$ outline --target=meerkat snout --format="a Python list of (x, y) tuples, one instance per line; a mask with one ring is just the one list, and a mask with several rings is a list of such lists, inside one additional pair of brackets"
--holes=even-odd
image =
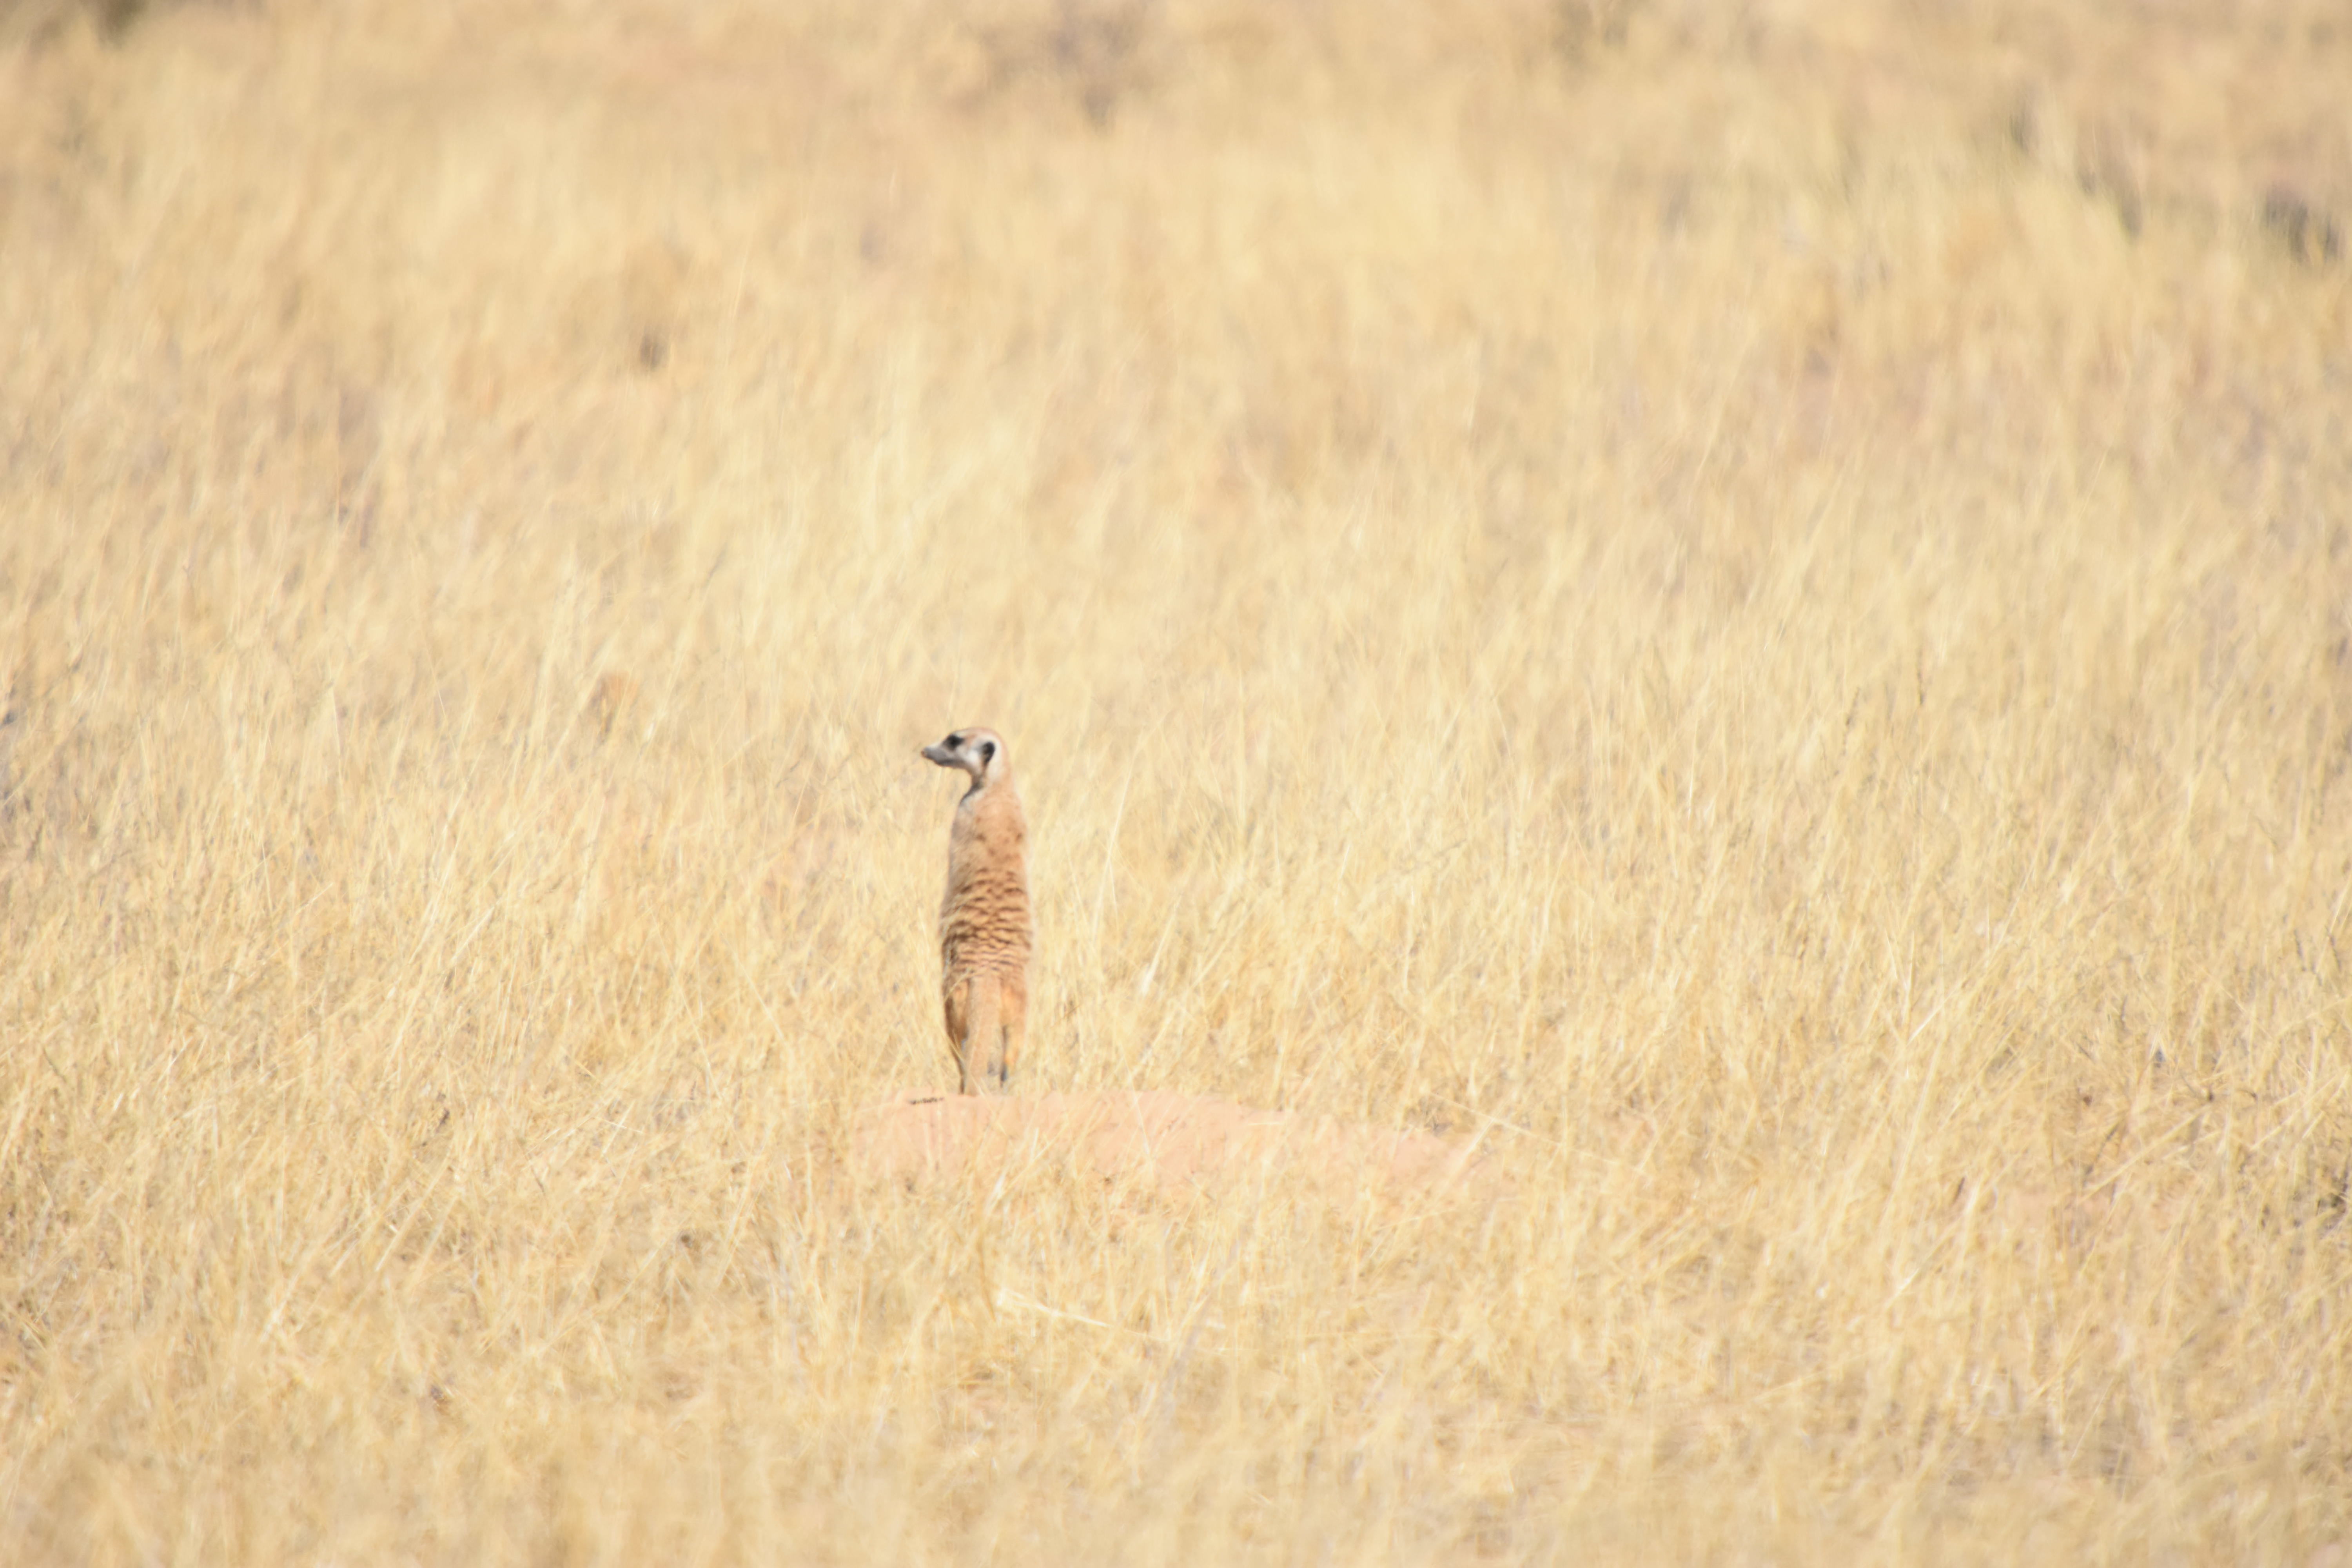
[(1026, 966), (1032, 944), (1031, 916), (1025, 877), (1025, 822), (1002, 738), (987, 729), (959, 730), (920, 752), (927, 761), (967, 773), (971, 784), (959, 802), (951, 828), (947, 884), (940, 918), (945, 1023), (963, 1093), (1008, 1087), (1025, 1039)]
[(981, 730), (953, 731), (942, 741), (922, 749), (920, 754), (939, 766), (956, 768), (970, 775), (975, 787), (982, 786), (1003, 753), (1003, 742), (992, 731)]

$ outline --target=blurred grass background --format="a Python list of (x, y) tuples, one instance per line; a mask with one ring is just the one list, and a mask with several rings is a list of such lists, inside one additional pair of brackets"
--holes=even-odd
[[(0, 1554), (18, 1563), (2340, 1561), (2352, 1507), (2346, 767), (2352, 759), (2352, 29), (2335, 5), (1124, 4), (541, 5), (15, 5), (0, 31)], [(912, 1191), (860, 1178), (852, 1116), (897, 1087), (949, 1084), (931, 931), (952, 792), (913, 749), (974, 721), (1003, 730), (1022, 768), (1041, 936), (1026, 1089), (1169, 1089), (1476, 1139), (1507, 1181), (1470, 1208), (1265, 1190), (1112, 1192), (1053, 1161)]]

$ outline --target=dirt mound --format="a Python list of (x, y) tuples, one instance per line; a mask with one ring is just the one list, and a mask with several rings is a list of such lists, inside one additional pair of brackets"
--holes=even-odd
[(858, 1167), (874, 1173), (910, 1180), (987, 1167), (1070, 1165), (1109, 1182), (1128, 1181), (1165, 1190), (1228, 1190), (1253, 1183), (1310, 1184), (1337, 1196), (1370, 1189), (1395, 1198), (1491, 1189), (1494, 1184), (1475, 1141), (1454, 1142), (1423, 1132), (1378, 1129), (1169, 1091), (1105, 1091), (1008, 1098), (902, 1094), (866, 1109), (856, 1120), (854, 1148)]

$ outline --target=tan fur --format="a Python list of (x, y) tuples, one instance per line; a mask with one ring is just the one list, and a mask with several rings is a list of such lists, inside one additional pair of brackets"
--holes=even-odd
[(951, 830), (947, 883), (940, 917), (944, 1016), (962, 1094), (1008, 1088), (1025, 1039), (1026, 970), (1032, 944), (1031, 913), (1025, 876), (1025, 821), (1003, 741), (990, 730), (959, 730), (921, 753), (935, 763), (965, 771), (972, 782), (957, 808)]

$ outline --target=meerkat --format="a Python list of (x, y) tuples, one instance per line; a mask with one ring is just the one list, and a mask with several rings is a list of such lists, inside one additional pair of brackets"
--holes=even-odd
[(1026, 968), (1033, 941), (1025, 869), (1025, 821), (1003, 739), (986, 728), (955, 731), (920, 754), (937, 765), (962, 770), (972, 781), (958, 805), (950, 833), (948, 877), (940, 918), (945, 1026), (958, 1067), (961, 1094), (1007, 1089), (1025, 1040)]

